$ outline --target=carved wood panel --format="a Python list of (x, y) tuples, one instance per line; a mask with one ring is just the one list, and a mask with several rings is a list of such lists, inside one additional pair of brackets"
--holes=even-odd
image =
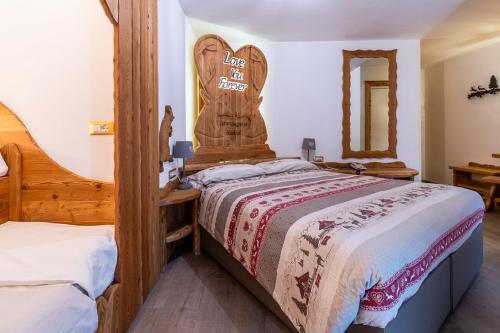
[(203, 99), (204, 105), (198, 117), (194, 132), (199, 145), (194, 158), (190, 161), (191, 163), (210, 162), (229, 159), (267, 157), (275, 157), (274, 152), (266, 145), (267, 137), (266, 125), (259, 109), (263, 99), (260, 95), (267, 76), (267, 61), (261, 50), (252, 45), (246, 45), (235, 52), (219, 35), (205, 35), (198, 40), (194, 48), (194, 57), (197, 70), (202, 86), (200, 93)]

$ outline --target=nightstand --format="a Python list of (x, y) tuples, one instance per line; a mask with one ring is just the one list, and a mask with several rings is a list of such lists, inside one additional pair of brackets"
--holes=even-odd
[[(413, 169), (407, 167), (404, 162), (396, 161), (398, 162), (389, 162), (385, 163), (381, 162), (374, 162), (362, 163), (367, 169), (358, 173), (362, 175), (386, 178), (408, 180), (413, 181), (415, 176), (419, 174), (417, 170)], [(356, 171), (349, 167), (349, 163), (329, 162), (315, 162), (314, 164), (321, 169), (338, 173), (351, 174), (357, 174)]]
[[(160, 228), (166, 247), (166, 245), (181, 239), (193, 233), (193, 251), (195, 255), (200, 255), (200, 227), (198, 223), (199, 211), (199, 200), (201, 193), (199, 190), (191, 188), (192, 189), (181, 190), (177, 189), (172, 191), (165, 196), (160, 198), (160, 212), (161, 224)], [(167, 209), (171, 206), (184, 203), (191, 204), (192, 214), (192, 220), (190, 223), (177, 228), (171, 231), (167, 229)], [(162, 263), (164, 263), (166, 255), (164, 253)]]

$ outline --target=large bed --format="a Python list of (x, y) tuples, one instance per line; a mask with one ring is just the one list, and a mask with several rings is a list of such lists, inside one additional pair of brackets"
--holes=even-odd
[[(219, 175), (208, 182), (193, 176), (193, 181), (202, 191), (199, 221), (203, 228), (202, 247), (211, 255), (292, 329), (299, 332), (436, 332), (446, 317), (454, 308), (478, 271), (482, 261), (482, 220), (484, 213), (484, 201), (474, 192), (450, 186), (393, 180), (371, 177), (339, 174), (317, 170), (313, 166), (300, 162), (278, 162), (262, 165), (265, 172), (250, 177), (247, 171), (241, 179), (225, 179)], [(236, 175), (235, 166), (230, 166), (227, 174)]]

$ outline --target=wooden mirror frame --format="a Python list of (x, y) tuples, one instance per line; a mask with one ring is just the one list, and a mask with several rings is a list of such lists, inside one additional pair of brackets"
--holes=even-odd
[[(397, 50), (343, 50), (343, 140), (342, 138), (343, 149), (342, 158), (397, 158), (397, 153), (396, 149), (397, 141), (397, 131), (396, 127), (397, 121), (396, 113), (397, 107), (397, 98), (396, 94), (397, 88), (397, 62), (396, 60)], [(351, 123), (350, 119), (351, 113), (350, 109), (351, 105), (350, 100), (351, 96), (350, 85), (351, 87), (350, 63), (352, 58), (384, 58), (388, 59), (389, 65), (389, 127), (389, 145), (387, 150), (379, 151), (366, 150), (354, 151), (351, 148)]]

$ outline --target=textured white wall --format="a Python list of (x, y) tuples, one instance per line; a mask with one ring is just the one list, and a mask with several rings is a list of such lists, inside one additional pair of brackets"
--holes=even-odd
[(70, 170), (83, 176), (112, 181), (114, 165), (113, 150), (113, 136), (88, 136), (88, 120), (113, 120), (113, 29), (98, 0), (54, 0), (48, 1), (26, 0), (24, 1), (0, 1), (1, 25), (0, 42), (1, 48), (0, 75), (0, 100), (15, 112), (26, 125), (36, 141), (54, 160)]

